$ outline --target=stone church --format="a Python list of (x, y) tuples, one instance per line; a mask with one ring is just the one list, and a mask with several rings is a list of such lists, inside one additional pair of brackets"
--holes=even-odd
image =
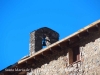
[(30, 33), (30, 53), (29, 55), (24, 57), (19, 61), (15, 63), (0, 71), (0, 75), (100, 75), (100, 20), (96, 21), (91, 24), (76, 32), (69, 36), (64, 38), (65, 39), (59, 40), (59, 33), (49, 28), (45, 27), (38, 29)]

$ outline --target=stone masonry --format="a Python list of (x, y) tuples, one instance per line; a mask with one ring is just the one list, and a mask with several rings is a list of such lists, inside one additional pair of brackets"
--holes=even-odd
[(87, 36), (83, 36), (85, 37), (80, 38), (79, 44), (80, 54), (80, 61), (74, 62), (73, 64), (69, 64), (69, 59), (70, 61), (69, 57), (68, 52), (70, 48), (66, 48), (60, 51), (54, 50), (47, 56), (45, 56), (45, 57), (41, 59), (36, 59), (40, 62), (37, 62), (30, 72), (27, 72), (27, 75), (100, 75), (100, 26), (98, 30), (99, 31), (89, 32), (89, 35)]
[[(59, 34), (55, 31), (49, 28), (45, 27), (38, 29), (32, 32), (31, 31), (30, 38), (30, 55), (28, 55), (24, 57), (19, 61), (11, 65), (0, 71), (0, 75), (100, 75), (100, 20), (97, 21), (73, 34), (59, 41)], [(44, 47), (44, 46), (49, 46), (45, 48)], [(42, 49), (43, 48), (45, 49)], [(19, 70), (16, 70), (17, 69)]]
[[(59, 34), (55, 31), (49, 28), (45, 27), (38, 29), (32, 32), (31, 31), (30, 38), (30, 55), (31, 55), (36, 52), (42, 49), (44, 45), (45, 46), (48, 46), (55, 42), (59, 40)], [(42, 44), (42, 42), (43, 42), (43, 43)]]

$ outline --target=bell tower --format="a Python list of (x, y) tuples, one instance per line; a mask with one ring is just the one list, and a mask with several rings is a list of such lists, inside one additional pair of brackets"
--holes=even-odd
[(45, 46), (48, 46), (55, 42), (57, 42), (59, 39), (59, 34), (55, 31), (51, 29), (46, 27), (42, 27), (42, 28), (36, 30), (30, 33), (30, 55), (31, 55), (36, 52), (42, 49), (44, 45)]

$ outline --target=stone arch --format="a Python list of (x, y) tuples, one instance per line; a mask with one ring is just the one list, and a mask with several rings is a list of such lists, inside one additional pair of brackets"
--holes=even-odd
[(55, 31), (51, 29), (46, 27), (42, 27), (42, 28), (36, 30), (32, 32), (31, 31), (30, 38), (30, 55), (42, 49), (43, 48), (43, 44), (42, 41), (44, 41), (46, 45), (47, 46), (48, 46), (55, 42), (59, 40), (59, 34)]

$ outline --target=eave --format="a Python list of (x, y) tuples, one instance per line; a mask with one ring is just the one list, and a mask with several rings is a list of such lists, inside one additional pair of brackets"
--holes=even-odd
[[(52, 50), (56, 50), (55, 49), (59, 51), (63, 49), (62, 48), (70, 47), (74, 45), (72, 44), (77, 42), (75, 41), (79, 41), (81, 37), (82, 38), (86, 36), (88, 36), (89, 32), (93, 32), (98, 30), (98, 27), (100, 27), (100, 20), (96, 20), (98, 21), (94, 22), (91, 24), (83, 28), (69, 36), (61, 40), (56, 42), (49, 46), (43, 49), (42, 49), (39, 51), (35, 53), (27, 58), (23, 59), (19, 61), (13, 65), (10, 65), (12, 66), (5, 68), (8, 69), (6, 68), (10, 69), (9, 68), (13, 69), (18, 68), (24, 68), (28, 66), (26, 65), (30, 66), (34, 66), (34, 64), (37, 60), (35, 59), (40, 58), (41, 58), (46, 56), (51, 53), (52, 53)], [(6, 71), (5, 70), (5, 69), (1, 71), (0, 74), (1, 75), (5, 74), (3, 75), (9, 75), (14, 74), (15, 75), (20, 74), (24, 74), (22, 75), (26, 74), (26, 72), (22, 72), (16, 71), (17, 72), (10, 71), (12, 72)]]

